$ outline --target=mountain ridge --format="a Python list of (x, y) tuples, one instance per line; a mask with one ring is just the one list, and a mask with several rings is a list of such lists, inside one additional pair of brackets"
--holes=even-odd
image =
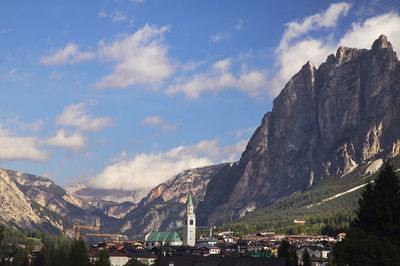
[(220, 224), (228, 222), (256, 209), (267, 205), (299, 189), (305, 189), (329, 175), (339, 176), (352, 171), (358, 164), (371, 159), (384, 159), (395, 156), (399, 153), (400, 125), (400, 65), (392, 46), (385, 36), (381, 35), (373, 44), (371, 50), (341, 47), (316, 69), (311, 62), (306, 63), (288, 82), (278, 97), (274, 100), (272, 111), (265, 114), (260, 125), (251, 138), (238, 164), (216, 175), (208, 186), (204, 201), (200, 204), (196, 214), (202, 224)]

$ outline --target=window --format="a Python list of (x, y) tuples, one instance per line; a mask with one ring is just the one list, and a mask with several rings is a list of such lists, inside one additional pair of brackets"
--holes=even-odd
[(187, 219), (185, 219), (185, 225), (187, 225)]
[(193, 219), (190, 219), (190, 225), (193, 225)]

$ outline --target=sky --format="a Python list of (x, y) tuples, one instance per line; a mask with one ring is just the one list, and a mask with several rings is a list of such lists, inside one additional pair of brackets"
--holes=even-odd
[(400, 54), (400, 1), (353, 1), (345, 2), (323, 1), (263, 1), (259, 0), (179, 1), (172, 0), (22, 1), (1, 0), (0, 6), (0, 167), (45, 176), (63, 186), (84, 182), (94, 188), (133, 190), (147, 190), (186, 169), (238, 160), (248, 141), (261, 122), (263, 115), (272, 109), (273, 100), (292, 76), (309, 60), (317, 67), (341, 45), (368, 49), (381, 33), (387, 35), (395, 50)]

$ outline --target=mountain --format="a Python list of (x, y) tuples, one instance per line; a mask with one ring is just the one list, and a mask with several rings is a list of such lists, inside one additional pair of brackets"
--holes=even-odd
[(72, 236), (72, 225), (74, 221), (79, 219), (83, 224), (104, 227), (115, 223), (120, 218), (136, 206), (132, 203), (127, 202), (121, 204), (113, 202), (84, 200), (71, 194), (47, 178), (30, 174), (22, 173), (17, 171), (0, 168), (0, 188), (1, 192), (0, 199), (0, 220), (4, 223), (27, 229), (39, 229), (48, 232), (64, 232)]
[(22, 192), (14, 181), (12, 177), (9, 176), (5, 169), (0, 169), (0, 222), (6, 224), (22, 228), (31, 229), (40, 229), (53, 232), (62, 231), (64, 228), (64, 222), (61, 216), (55, 215), (50, 211), (45, 211), (47, 210), (34, 202)]
[(66, 187), (66, 190), (72, 194), (81, 198), (85, 198), (85, 199), (94, 201), (103, 200), (121, 203), (127, 202), (131, 202), (135, 204), (139, 203), (141, 199), (147, 195), (149, 191), (143, 190), (132, 190), (134, 191), (127, 190), (105, 189), (101, 189), (89, 187), (84, 183), (79, 183)]
[(108, 228), (109, 232), (117, 230), (124, 234), (136, 237), (140, 237), (152, 231), (162, 231), (175, 230), (181, 227), (185, 211), (185, 204), (190, 190), (195, 208), (199, 202), (203, 200), (207, 186), (217, 172), (227, 166), (233, 165), (233, 163), (222, 164), (186, 170), (152, 189), (148, 195), (142, 199), (136, 208), (122, 218), (120, 222), (112, 227)]
[(329, 55), (326, 61), (316, 69), (310, 62), (306, 63), (298, 73), (291, 78), (274, 102), (272, 110), (263, 117), (262, 122), (251, 138), (238, 164), (226, 166), (219, 171), (208, 184), (205, 197), (196, 210), (199, 224), (221, 224), (234, 220), (254, 210), (268, 205), (297, 191), (305, 190), (312, 187), (328, 177), (338, 178), (350, 172), (360, 165), (377, 160), (395, 157), (400, 151), (400, 64), (390, 42), (382, 35), (373, 44), (371, 50), (340, 47), (335, 55)]
[[(375, 180), (383, 163), (382, 158), (377, 160), (366, 162), (358, 166), (351, 172), (338, 177), (333, 176), (327, 177), (322, 180), (308, 189), (303, 191), (297, 191), (289, 196), (277, 201), (272, 204), (249, 213), (230, 223), (224, 225), (224, 227), (233, 228), (242, 224), (258, 226), (262, 224), (264, 228), (269, 228), (269, 230), (274, 230), (283, 226), (295, 226), (292, 220), (301, 218), (306, 220), (309, 227), (325, 225), (317, 224), (322, 222), (315, 217), (333, 217), (337, 214), (344, 214), (348, 213), (353, 214), (358, 205), (358, 201), (364, 188), (368, 182)], [(400, 154), (389, 160), (396, 172), (400, 172)], [(336, 224), (341, 222), (336, 220)], [(336, 215), (337, 218), (341, 215)]]

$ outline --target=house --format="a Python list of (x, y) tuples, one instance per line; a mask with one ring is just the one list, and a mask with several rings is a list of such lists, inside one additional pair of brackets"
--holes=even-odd
[(122, 266), (126, 264), (129, 260), (128, 256), (124, 253), (118, 250), (109, 250), (109, 255), (111, 266)]
[(184, 243), (182, 241), (176, 232), (151, 232), (150, 234), (146, 235), (145, 240), (145, 248), (147, 249), (151, 249), (155, 247), (162, 246), (180, 246)]
[[(122, 266), (126, 264), (129, 260), (128, 256), (124, 253), (118, 250), (114, 249), (110, 249), (109, 251), (108, 249), (109, 254), (109, 258), (111, 265), (112, 266)], [(96, 251), (89, 252), (88, 255), (90, 262), (93, 263), (99, 260), (99, 251), (95, 250)]]
[(200, 248), (199, 249), (199, 253), (203, 255), (204, 256), (215, 255), (219, 255), (221, 253), (221, 249), (219, 247), (212, 245), (207, 245), (209, 246), (204, 246)]

